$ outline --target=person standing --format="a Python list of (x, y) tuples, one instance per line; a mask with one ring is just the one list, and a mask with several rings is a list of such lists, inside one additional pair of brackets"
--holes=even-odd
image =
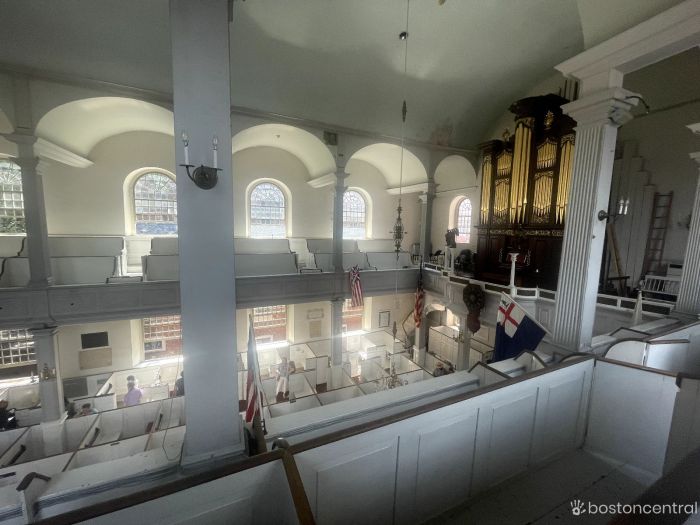
[(124, 398), (124, 406), (132, 406), (140, 404), (143, 393), (141, 389), (136, 386), (136, 380), (132, 374), (127, 377), (127, 392)]
[(290, 364), (287, 357), (282, 357), (281, 362), (277, 365), (276, 378), (277, 378), (276, 393), (277, 398), (287, 398), (289, 394), (289, 379), (290, 373), (294, 371), (294, 366)]
[(175, 395), (176, 397), (183, 396), (185, 395), (184, 376), (184, 370), (182, 370), (180, 375), (181, 377), (176, 380), (175, 385)]

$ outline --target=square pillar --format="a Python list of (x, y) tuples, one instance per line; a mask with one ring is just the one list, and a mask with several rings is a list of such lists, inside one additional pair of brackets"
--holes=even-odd
[[(231, 141), (229, 31), (228, 0), (209, 0), (201, 2), (186, 0), (170, 0), (170, 11), (173, 76), (175, 140), (177, 183), (181, 315), (184, 364), (187, 392), (185, 407), (187, 424), (182, 463), (191, 464), (241, 452), (245, 448), (239, 411), (236, 336), (236, 308), (234, 250), (234, 206)], [(189, 178), (185, 167), (185, 151), (182, 135), (187, 134), (189, 164), (218, 167), (218, 183), (211, 189), (200, 188)]]
[(50, 328), (34, 329), (30, 330), (33, 336), (35, 353), (39, 378), (39, 387), (42, 412), (42, 422), (48, 422), (60, 419), (64, 412), (64, 396), (58, 356), (57, 327), (48, 327)]
[[(700, 314), (700, 175), (697, 181), (693, 208), (691, 214), (691, 219), (687, 244), (676, 306), (676, 311), (686, 314), (695, 315)], [(689, 156), (698, 163), (700, 169), (700, 152), (694, 152)]]

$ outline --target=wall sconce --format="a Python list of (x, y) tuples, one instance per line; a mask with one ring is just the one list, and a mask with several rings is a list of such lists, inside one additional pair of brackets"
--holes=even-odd
[[(184, 149), (184, 159), (185, 163), (180, 166), (185, 167), (188, 177), (194, 182), (196, 186), (202, 189), (209, 190), (216, 186), (218, 179), (218, 171), (222, 171), (218, 167), (218, 137), (215, 135), (212, 142), (213, 158), (213, 167), (201, 165), (197, 167), (189, 163), (189, 138), (186, 132), (182, 131), (182, 138)], [(191, 172), (191, 168), (195, 169)]]
[(630, 203), (630, 199), (620, 199), (617, 208), (616, 213), (608, 213), (607, 211), (601, 210), (599, 211), (597, 216), (600, 221), (608, 220), (615, 217), (619, 216), (623, 216), (627, 215)]

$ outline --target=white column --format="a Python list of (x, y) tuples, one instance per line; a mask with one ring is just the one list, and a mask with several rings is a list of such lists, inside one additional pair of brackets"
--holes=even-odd
[(435, 183), (431, 181), (428, 182), (429, 188), (427, 192), (419, 195), (421, 207), (420, 247), (420, 254), (424, 262), (428, 262), (431, 249), (431, 236), (432, 214), (433, 201), (435, 196)]
[(344, 273), (343, 264), (343, 198), (346, 187), (343, 182), (347, 178), (348, 174), (343, 171), (343, 168), (339, 168), (336, 172), (336, 183), (334, 189), (333, 227), (333, 261), (335, 273)]
[(515, 278), (517, 258), (520, 253), (514, 252), (509, 253), (511, 261), (510, 281), (509, 286), (511, 295), (514, 296), (516, 292)]
[(344, 300), (343, 298), (338, 298), (331, 301), (331, 324), (332, 335), (331, 344), (331, 366), (338, 366), (342, 365), (342, 311)]
[(555, 342), (571, 350), (577, 350), (589, 347), (593, 333), (598, 285), (606, 223), (597, 219), (598, 210), (607, 210), (611, 184), (617, 128), (632, 118), (629, 111), (637, 99), (626, 99), (633, 94), (618, 87), (592, 93), (581, 99), (563, 106), (563, 111), (577, 121), (576, 140), (570, 196), (564, 233), (556, 300), (553, 333)]
[[(64, 396), (58, 356), (57, 331), (56, 327), (30, 330), (33, 336), (35, 353), (39, 378), (39, 386), (42, 411), (42, 422), (48, 422), (60, 419), (64, 411)], [(43, 373), (48, 370), (48, 377)]]
[[(234, 211), (231, 142), (228, 1), (224, 0), (193, 2), (189, 0), (171, 0), (170, 7), (177, 179), (181, 316), (184, 363), (187, 380), (186, 414), (187, 424), (182, 463), (189, 464), (239, 452), (244, 449), (241, 418), (238, 411), (236, 335), (236, 314), (233, 229)], [(218, 184), (211, 189), (200, 189), (189, 179), (184, 168), (184, 152), (181, 135), (184, 130), (189, 138), (189, 162), (195, 165), (213, 166), (213, 138), (218, 137)]]
[[(676, 304), (676, 310), (679, 312), (694, 315), (700, 314), (700, 175), (697, 182), (693, 208), (691, 214), (688, 239), (681, 278), (678, 298)], [(695, 152), (690, 155), (692, 159), (696, 161), (700, 167), (700, 152)]]
[(48, 232), (46, 218), (44, 194), (40, 160), (34, 153), (35, 136), (27, 134), (16, 133), (11, 135), (4, 135), (7, 139), (17, 144), (18, 152), (18, 157), (12, 160), (21, 168), (26, 236), (25, 245), (29, 260), (30, 278), (28, 286), (33, 287), (44, 287), (53, 284), (48, 241)]

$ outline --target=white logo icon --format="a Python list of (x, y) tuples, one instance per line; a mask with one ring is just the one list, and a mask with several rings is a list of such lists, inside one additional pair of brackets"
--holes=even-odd
[(570, 504), (573, 516), (578, 516), (585, 513), (586, 511), (584, 503), (580, 500), (576, 499), (572, 501), (571, 500)]

